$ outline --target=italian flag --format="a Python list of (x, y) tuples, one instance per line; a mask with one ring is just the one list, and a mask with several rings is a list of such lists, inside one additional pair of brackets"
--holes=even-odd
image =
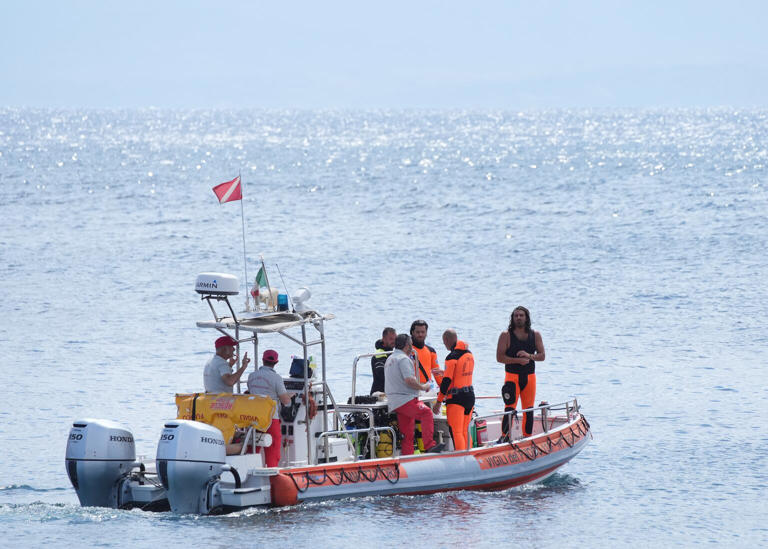
[(266, 275), (263, 265), (259, 270), (256, 276), (254, 285), (250, 292), (253, 298), (255, 299), (259, 296), (261, 287), (267, 287), (267, 282)]

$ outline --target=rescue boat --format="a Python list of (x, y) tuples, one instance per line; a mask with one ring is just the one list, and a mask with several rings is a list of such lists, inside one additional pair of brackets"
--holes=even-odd
[[(240, 347), (252, 343), (255, 358), (262, 338), (279, 335), (295, 343), (301, 350), (284, 382), (292, 397), (292, 405), (280, 409), (282, 437), (281, 460), (277, 468), (266, 467), (261, 449), (273, 443), (267, 431), (277, 403), (266, 397), (242, 393), (238, 382), (235, 394), (176, 394), (177, 418), (165, 422), (158, 441), (155, 461), (147, 463), (137, 460), (132, 432), (122, 424), (102, 419), (75, 420), (69, 434), (65, 460), (67, 473), (82, 505), (200, 514), (221, 514), (253, 506), (286, 506), (309, 501), (368, 496), (427, 494), (455, 490), (501, 490), (543, 480), (582, 451), (592, 433), (576, 399), (520, 411), (534, 413), (533, 434), (523, 437), (520, 421), (510, 413), (511, 428), (508, 439), (501, 441), (502, 412), (473, 418), (470, 429), (472, 448), (454, 452), (445, 416), (435, 415), (435, 438), (447, 446), (444, 452), (400, 456), (395, 415), (387, 413), (386, 397), (355, 396), (358, 362), (371, 354), (356, 355), (352, 365), (352, 393), (345, 404), (336, 401), (327, 383), (325, 324), (335, 317), (312, 310), (306, 302), (311, 294), (304, 288), (292, 297), (292, 309), (278, 305), (271, 290), (261, 297), (266, 310), (236, 314), (229, 297), (239, 294), (237, 277), (220, 273), (203, 273), (197, 277), (195, 289), (211, 310), (214, 319), (197, 322), (197, 326), (231, 336)], [(309, 354), (318, 347), (320, 359), (319, 369)], [(424, 393), (419, 399), (428, 403), (435, 401), (436, 394)]]

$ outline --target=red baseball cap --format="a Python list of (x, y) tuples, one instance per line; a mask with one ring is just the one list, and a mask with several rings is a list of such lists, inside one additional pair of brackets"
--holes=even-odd
[(263, 362), (268, 362), (276, 364), (278, 361), (278, 353), (274, 350), (269, 349), (264, 351), (262, 358)]
[(217, 349), (221, 347), (227, 346), (231, 346), (233, 347), (237, 345), (237, 342), (232, 338), (228, 336), (222, 336), (215, 341), (215, 348)]

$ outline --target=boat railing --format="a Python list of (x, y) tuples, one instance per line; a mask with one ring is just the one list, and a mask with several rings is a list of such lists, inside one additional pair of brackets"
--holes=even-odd
[(368, 358), (384, 354), (389, 356), (394, 351), (377, 351), (379, 352), (367, 353), (358, 355), (353, 359), (352, 374), (351, 397), (353, 402), (356, 395), (356, 389), (357, 367), (358, 363), (361, 358)]
[(519, 416), (525, 413), (530, 412), (541, 411), (541, 420), (543, 432), (547, 433), (549, 430), (547, 419), (550, 412), (557, 411), (565, 411), (566, 422), (570, 422), (573, 414), (579, 413), (580, 407), (576, 398), (575, 399), (553, 404), (542, 404), (521, 410), (513, 410), (502, 413), (489, 414), (475, 417), (473, 421), (481, 419), (495, 419), (501, 417), (507, 417), (510, 425), (515, 416), (520, 421)]
[[(324, 395), (329, 398), (333, 407), (334, 427), (338, 428), (340, 424), (343, 424), (343, 419), (339, 411), (340, 407), (336, 402), (330, 389), (325, 381), (319, 381), (323, 388)], [(324, 428), (327, 429), (327, 417), (328, 409), (327, 402), (323, 402), (323, 413), (325, 414), (326, 420), (324, 423)], [(324, 448), (325, 455), (328, 456), (329, 452), (329, 447), (327, 438), (326, 437)], [(348, 446), (356, 455), (356, 449), (348, 439)], [(322, 431), (324, 432), (317, 436), (322, 437), (323, 433), (332, 432), (330, 431)]]
[[(370, 405), (354, 404), (341, 404), (334, 406), (336, 410), (346, 412), (344, 413), (362, 412), (368, 414), (369, 427), (362, 430), (366, 431), (372, 431), (376, 429), (374, 416), (373, 413), (374, 408)], [(370, 456), (375, 456), (375, 445), (373, 441), (373, 437), (369, 437)], [(335, 426), (338, 429), (343, 424), (343, 420), (339, 414), (337, 414), (338, 422)], [(351, 430), (346, 431), (350, 432)]]
[[(351, 435), (361, 433), (367, 433), (369, 447), (372, 459), (377, 455), (375, 453), (377, 433), (384, 432), (389, 432), (393, 442), (393, 450), (397, 439), (396, 434), (393, 428), (389, 426), (383, 427), (375, 427), (327, 431), (319, 434), (318, 438), (324, 438), (326, 442), (326, 448), (328, 447), (327, 443), (328, 437), (333, 436), (347, 439), (348, 443), (352, 445)], [(354, 461), (358, 461), (359, 458), (356, 445), (354, 448)], [(329, 457), (327, 451), (326, 453), (326, 461)], [(318, 440), (318, 446), (320, 445)]]
[(247, 453), (247, 451), (255, 451), (257, 446), (263, 446), (267, 445), (263, 441), (264, 437), (267, 433), (261, 431), (257, 431), (251, 424), (248, 428), (242, 442), (242, 446), (238, 454), (243, 455)]

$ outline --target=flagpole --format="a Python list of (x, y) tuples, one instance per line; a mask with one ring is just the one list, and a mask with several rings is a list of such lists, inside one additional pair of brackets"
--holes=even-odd
[(241, 207), (242, 234), (243, 240), (244, 267), (245, 281), (245, 289), (246, 299), (245, 308), (246, 312), (250, 311), (250, 297), (248, 284), (247, 265), (247, 261), (246, 244), (245, 233), (244, 210), (243, 204), (245, 195), (244, 190), (244, 185), (240, 171), (238, 176), (241, 187), (241, 199), (240, 201)]

